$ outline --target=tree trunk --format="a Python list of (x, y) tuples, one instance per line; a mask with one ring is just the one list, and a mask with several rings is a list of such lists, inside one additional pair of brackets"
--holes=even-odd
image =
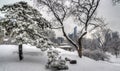
[(19, 53), (19, 59), (20, 61), (23, 60), (23, 53), (22, 44), (20, 44), (18, 49)]
[(115, 51), (115, 55), (117, 59), (118, 57), (118, 51)]
[(82, 50), (81, 39), (79, 42), (79, 48), (77, 49), (78, 55), (81, 59), (82, 57)]
[(79, 46), (77, 50), (79, 57), (82, 58), (82, 41), (83, 37), (88, 33), (86, 32), (84, 32), (78, 40), (78, 44)]
[(79, 53), (79, 57), (82, 58), (82, 48), (80, 47), (78, 51)]

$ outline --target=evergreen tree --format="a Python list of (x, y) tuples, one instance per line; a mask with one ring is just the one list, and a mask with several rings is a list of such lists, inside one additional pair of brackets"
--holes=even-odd
[(39, 48), (41, 48), (41, 50), (46, 50), (49, 46), (50, 48), (51, 43), (47, 37), (49, 36), (44, 33), (48, 32), (45, 30), (50, 30), (49, 27), (51, 27), (50, 23), (48, 21), (43, 18), (39, 11), (38, 11), (32, 7), (30, 6), (25, 2), (21, 1), (22, 2), (18, 2), (11, 5), (4, 5), (1, 9), (0, 7), (0, 11), (4, 14), (4, 18), (1, 19), (0, 22), (5, 31), (5, 35), (11, 37), (9, 38), (13, 38), (12, 42), (17, 43), (19, 46), (19, 57), (21, 61), (23, 58), (22, 48), (22, 44), (28, 44), (28, 43), (35, 46)]

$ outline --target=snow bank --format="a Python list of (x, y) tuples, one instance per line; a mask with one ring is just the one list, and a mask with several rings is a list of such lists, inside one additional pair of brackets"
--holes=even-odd
[[(45, 65), (47, 61), (47, 57), (45, 52), (41, 52), (41, 50), (35, 47), (28, 45), (24, 45), (24, 59), (23, 61), (19, 61), (17, 51), (18, 50), (16, 45), (0, 45), (0, 71), (51, 71), (47, 69), (45, 69)], [(69, 65), (69, 70), (65, 70), (68, 71), (120, 71), (120, 65), (115, 65), (115, 63), (113, 63), (102, 61), (95, 61), (86, 57), (80, 58), (77, 56), (77, 52), (72, 52), (66, 51), (62, 49), (58, 48), (54, 49), (57, 50), (62, 53), (59, 54), (64, 57), (62, 58), (67, 57), (71, 59), (75, 59), (77, 60), (77, 64), (73, 65), (68, 62), (67, 63), (68, 67)], [(116, 60), (111, 57), (111, 61), (116, 61), (117, 63), (117, 58)]]

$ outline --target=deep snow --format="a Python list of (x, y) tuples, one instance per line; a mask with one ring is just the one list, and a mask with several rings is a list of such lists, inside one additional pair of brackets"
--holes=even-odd
[[(50, 71), (52, 70), (45, 69), (45, 65), (47, 61), (47, 57), (45, 52), (43, 52), (39, 49), (29, 45), (24, 45), (24, 59), (23, 61), (19, 61), (17, 51), (18, 53), (17, 49), (18, 50), (16, 45), (0, 45), (0, 71)], [(64, 57), (68, 57), (72, 59), (76, 59), (77, 60), (77, 64), (73, 65), (69, 64), (69, 62), (67, 62), (68, 67), (69, 65), (69, 70), (66, 71), (120, 71), (120, 61), (119, 57), (117, 60), (114, 56), (111, 55), (111, 58), (109, 62), (103, 61), (95, 61), (86, 57), (80, 58), (78, 57), (76, 52), (70, 52), (69, 52), (58, 48), (54, 50), (57, 50), (62, 53), (59, 54), (64, 58)]]

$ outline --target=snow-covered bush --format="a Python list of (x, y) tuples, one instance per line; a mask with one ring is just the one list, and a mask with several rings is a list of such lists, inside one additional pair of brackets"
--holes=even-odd
[(46, 66), (46, 68), (51, 69), (60, 70), (64, 70), (68, 69), (68, 66), (66, 65), (66, 61), (61, 58), (61, 56), (59, 56), (59, 52), (56, 50), (54, 50), (50, 49), (47, 54), (48, 56), (48, 62)]
[(109, 56), (99, 50), (94, 50), (92, 51), (88, 49), (86, 49), (83, 51), (83, 55), (92, 59), (97, 60), (103, 60), (104, 61), (105, 60), (109, 60)]

